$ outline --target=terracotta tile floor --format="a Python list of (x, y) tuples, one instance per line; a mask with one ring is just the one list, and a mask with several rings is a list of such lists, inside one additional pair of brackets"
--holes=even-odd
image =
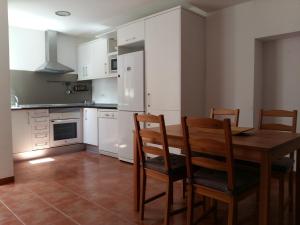
[[(71, 224), (94, 225), (158, 225), (163, 223), (164, 198), (147, 205), (145, 213), (145, 220), (141, 223), (138, 218), (138, 214), (133, 211), (132, 175), (132, 165), (126, 163), (120, 162), (116, 159), (85, 152), (81, 152), (53, 157), (56, 161), (32, 165), (28, 162), (15, 163), (15, 172), (16, 180), (15, 184), (0, 186), (0, 225), (15, 225), (19, 224), (38, 225), (67, 225)], [(239, 224), (244, 225), (256, 225), (257, 213), (255, 207), (255, 195), (243, 201), (239, 205)], [(150, 195), (162, 191), (165, 187), (160, 183), (149, 179), (147, 194)], [(181, 187), (179, 183), (175, 185), (175, 208), (180, 206), (185, 203), (181, 198)], [(218, 224), (226, 224), (226, 206), (220, 204), (218, 220)], [(185, 225), (185, 214), (181, 214), (172, 218), (172, 225)], [(272, 206), (272, 224), (276, 224), (276, 200)], [(213, 224), (213, 220), (210, 216), (200, 224), (210, 225)], [(276, 191), (277, 187), (275, 183), (272, 188)]]

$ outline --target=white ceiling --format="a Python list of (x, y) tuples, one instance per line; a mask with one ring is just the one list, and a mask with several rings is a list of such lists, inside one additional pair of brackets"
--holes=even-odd
[(207, 12), (210, 12), (222, 9), (233, 5), (242, 3), (251, 0), (189, 0), (192, 4), (199, 7), (203, 10)]
[[(73, 35), (91, 37), (117, 26), (135, 19), (149, 15), (153, 13), (179, 5), (183, 5), (187, 7), (192, 7), (191, 3), (204, 10), (208, 11), (212, 11), (245, 1), (246, 0), (8, 0), (8, 4), (9, 20), (10, 26), (14, 26), (42, 30), (52, 29), (61, 32)], [(73, 14), (69, 17), (57, 17), (54, 13), (59, 10), (67, 10)]]

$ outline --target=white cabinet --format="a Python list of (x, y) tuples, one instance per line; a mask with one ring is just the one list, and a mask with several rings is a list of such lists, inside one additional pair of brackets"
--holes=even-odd
[(29, 111), (30, 117), (31, 130), (32, 150), (36, 150), (45, 149), (50, 147), (49, 143), (50, 141), (50, 131), (49, 124), (50, 126), (49, 115), (49, 110), (47, 109), (38, 109), (36, 110), (31, 110)]
[(27, 152), (34, 150), (44, 149), (49, 148), (49, 111), (46, 109), (39, 110), (18, 110), (12, 111), (12, 126), (13, 148), (13, 152), (14, 154), (18, 153)]
[(142, 20), (124, 26), (119, 28), (117, 31), (117, 42), (118, 46), (121, 46), (131, 44), (136, 42), (143, 41), (145, 36), (144, 24), (144, 20)]
[(147, 111), (151, 109), (154, 110), (180, 110), (180, 98), (181, 90), (180, 92), (181, 72), (181, 50), (180, 43), (181, 39), (180, 22), (180, 11), (176, 10), (169, 13), (163, 14), (146, 20), (145, 56), (146, 58), (146, 91)]
[(205, 82), (204, 77), (205, 73), (204, 30), (204, 18), (184, 9), (178, 7), (155, 15), (145, 19), (145, 55), (146, 97), (146, 113), (161, 114), (167, 115), (166, 120), (171, 123), (180, 123), (180, 119), (181, 115), (193, 115), (198, 116), (203, 115), (204, 109), (204, 87)]
[(106, 77), (108, 76), (107, 57), (107, 39), (101, 38), (90, 42), (81, 44), (78, 48), (78, 79), (81, 80), (88, 80), (101, 78)]
[(45, 62), (45, 33), (41, 31), (25, 29), (13, 27), (9, 27), (9, 34), (10, 68), (12, 70), (20, 70), (35, 71), (39, 67)]
[[(44, 63), (45, 63), (45, 31), (27, 29), (16, 27), (9, 27), (9, 42), (10, 70), (17, 70), (34, 71)], [(58, 61), (63, 64), (75, 70), (76, 73), (77, 62), (77, 58), (78, 38), (72, 36), (59, 33), (57, 41), (57, 53)]]
[(12, 131), (13, 149), (13, 153), (15, 154), (17, 153), (28, 152), (32, 150), (31, 133), (30, 117), (29, 112), (28, 110), (14, 110), (16, 111), (12, 111)]
[(83, 113), (83, 140), (85, 144), (94, 145), (94, 146), (98, 146), (98, 128), (97, 113), (97, 109), (95, 108), (84, 108)]
[(116, 110), (110, 111), (112, 110), (98, 110), (98, 114), (99, 140), (99, 150), (101, 154), (109, 155), (112, 156), (117, 157), (118, 150), (117, 145), (117, 135), (118, 131), (117, 112)]

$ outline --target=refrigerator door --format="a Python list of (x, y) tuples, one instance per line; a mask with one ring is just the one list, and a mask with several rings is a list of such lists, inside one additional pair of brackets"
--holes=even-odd
[[(136, 112), (120, 111), (118, 113), (118, 155), (120, 160), (132, 163), (133, 161), (133, 137), (134, 123), (133, 114)], [(142, 112), (137, 112), (140, 113)]]
[(118, 81), (118, 109), (126, 111), (144, 111), (144, 52), (142, 51), (135, 52), (126, 54), (118, 56), (118, 72), (119, 76)]

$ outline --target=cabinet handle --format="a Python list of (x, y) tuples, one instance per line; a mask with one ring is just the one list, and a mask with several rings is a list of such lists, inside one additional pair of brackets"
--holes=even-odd
[(85, 75), (87, 78), (88, 74), (88, 66), (86, 66), (85, 69)]
[(87, 111), (86, 109), (84, 115), (85, 113), (84, 117), (84, 120), (87, 120)]
[(27, 114), (27, 124), (30, 125), (30, 116), (28, 111)]
[(150, 107), (151, 107), (150, 100), (150, 98), (151, 94), (149, 93), (147, 93), (147, 106)]

